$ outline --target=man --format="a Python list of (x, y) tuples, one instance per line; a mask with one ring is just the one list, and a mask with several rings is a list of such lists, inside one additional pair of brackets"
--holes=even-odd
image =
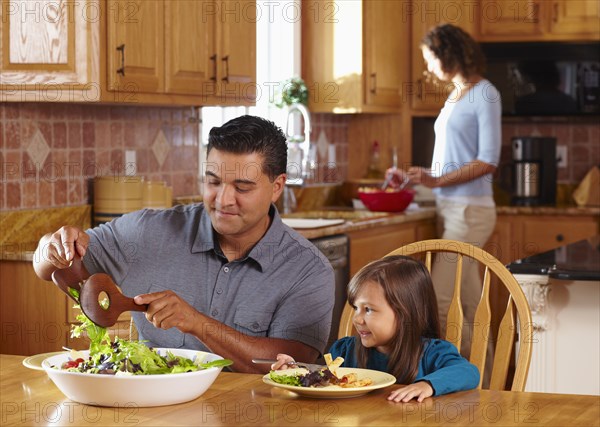
[(285, 136), (273, 123), (257, 117), (242, 116), (210, 131), (204, 175), (204, 203), (163, 210), (143, 210), (125, 215), (111, 222), (86, 231), (67, 226), (40, 239), (34, 260), (34, 268), (39, 277), (49, 281), (54, 270), (68, 267), (74, 256), (81, 256), (89, 274), (106, 272), (119, 284), (126, 295), (135, 296), (135, 303), (150, 305), (145, 313), (132, 312), (140, 337), (153, 346), (194, 348), (211, 351), (234, 361), (233, 369), (240, 372), (264, 372), (269, 366), (254, 366), (251, 358), (273, 358), (276, 354), (285, 352), (302, 361), (312, 361), (324, 350), (330, 327), (334, 288), (333, 270), (324, 256), (309, 242), (282, 222), (274, 204), (284, 189), (287, 152)]

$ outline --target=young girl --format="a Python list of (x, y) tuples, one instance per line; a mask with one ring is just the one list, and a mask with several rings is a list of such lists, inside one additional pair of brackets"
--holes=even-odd
[[(355, 311), (353, 323), (358, 335), (340, 339), (333, 344), (329, 351), (334, 359), (340, 355), (344, 360), (343, 367), (364, 368), (388, 372), (395, 376), (398, 383), (408, 385), (391, 392), (387, 399), (396, 402), (407, 402), (414, 398), (421, 402), (426, 397), (471, 389), (478, 386), (480, 376), (477, 368), (461, 356), (454, 345), (439, 338), (440, 334), (436, 299), (430, 276), (425, 266), (420, 262), (406, 256), (390, 256), (370, 263), (361, 269), (348, 284), (348, 301)], [(285, 369), (293, 359), (289, 355), (279, 354), (277, 358), (278, 362), (272, 365), (272, 369)]]

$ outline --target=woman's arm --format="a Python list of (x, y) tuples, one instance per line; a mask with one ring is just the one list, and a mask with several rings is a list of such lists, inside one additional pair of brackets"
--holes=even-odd
[(420, 167), (413, 167), (408, 170), (408, 175), (412, 183), (417, 184), (421, 184), (429, 188), (442, 187), (461, 184), (471, 181), (485, 175), (490, 174), (495, 172), (496, 166), (479, 160), (475, 160), (457, 169), (453, 170), (445, 174), (438, 177), (432, 176), (428, 169)]

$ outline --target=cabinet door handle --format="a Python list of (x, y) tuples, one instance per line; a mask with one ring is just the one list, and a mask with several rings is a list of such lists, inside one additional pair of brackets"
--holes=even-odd
[(418, 78), (416, 84), (417, 82), (417, 98), (420, 100), (424, 99), (423, 98), (423, 80), (420, 78)]
[(222, 79), (223, 82), (229, 83), (229, 60), (228, 62), (229, 56), (227, 55), (222, 58), (222, 62), (223, 60), (225, 64), (225, 75)]
[(213, 63), (213, 74), (210, 78), (210, 80), (216, 82), (217, 78), (216, 76), (217, 72), (217, 66), (216, 59), (217, 61), (217, 56), (218, 55), (214, 54), (209, 58)]
[(552, 21), (555, 23), (557, 23), (559, 18), (559, 3), (557, 2), (556, 1), (553, 5), (553, 14)]
[(564, 236), (562, 234), (558, 234), (557, 236), (556, 234), (556, 241), (560, 242), (564, 241)]
[(370, 92), (374, 94), (376, 94), (377, 82), (377, 75), (375, 71), (373, 74), (372, 72), (370, 76), (371, 78), (371, 85)]
[(124, 78), (125, 74), (125, 44), (120, 44), (115, 50), (120, 51), (121, 55), (121, 67), (116, 70), (117, 74), (121, 74)]

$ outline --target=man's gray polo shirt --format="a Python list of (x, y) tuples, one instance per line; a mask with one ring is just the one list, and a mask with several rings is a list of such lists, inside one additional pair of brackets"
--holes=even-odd
[[(261, 240), (253, 247), (245, 258), (230, 262), (223, 255), (216, 240), (209, 216), (202, 203), (163, 210), (142, 210), (125, 215), (111, 222), (89, 230), (90, 246), (83, 262), (90, 273), (104, 272), (110, 275), (121, 287), (125, 295), (132, 296), (171, 289), (199, 311), (247, 335), (288, 339), (302, 342), (323, 352), (329, 334), (334, 297), (334, 274), (329, 262), (314, 245), (283, 223), (276, 209), (271, 207), (272, 224)], [(152, 347), (181, 347), (208, 350), (197, 338), (173, 328), (166, 330), (156, 329), (142, 313), (132, 312), (141, 339), (147, 340)]]

